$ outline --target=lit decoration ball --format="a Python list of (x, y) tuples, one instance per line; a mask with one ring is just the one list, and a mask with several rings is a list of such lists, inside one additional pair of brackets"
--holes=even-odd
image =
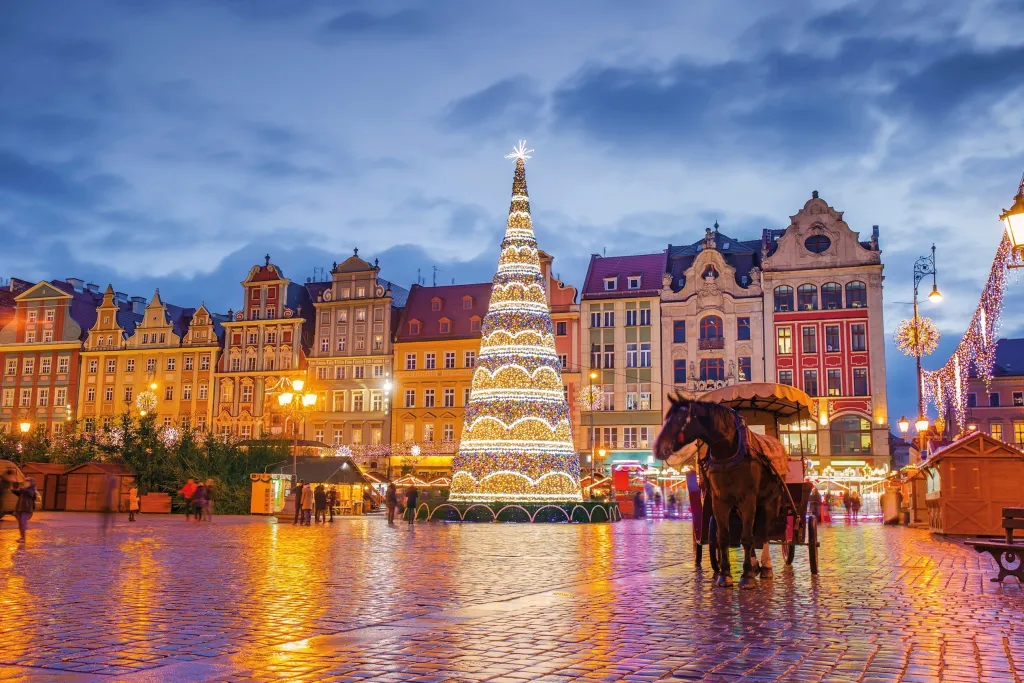
[(897, 327), (894, 334), (894, 339), (898, 349), (908, 356), (927, 356), (934, 352), (938, 345), (939, 333), (937, 328), (930, 318), (919, 316), (916, 320), (912, 318), (902, 321)]
[(547, 303), (536, 238), (533, 229), (525, 176), (525, 162), (530, 152), (522, 141), (510, 156), (516, 163), (508, 220), (487, 314), (481, 326), (481, 346), (464, 420), (463, 436), (454, 460), (449, 500), (456, 502), (520, 501), (543, 502), (570, 502), (582, 500), (579, 462), (572, 438), (569, 408), (564, 396), (560, 362), (555, 349), (553, 325)]
[(582, 388), (577, 395), (577, 404), (581, 409), (589, 411), (598, 411), (602, 409), (603, 405), (603, 392), (601, 387), (597, 385), (588, 385)]
[(413, 444), (410, 449), (410, 455), (414, 457), (418, 457), (421, 455), (422, 451), (421, 447), (417, 444)]
[(352, 457), (353, 453), (352, 449), (346, 445), (340, 445), (336, 447), (334, 454), (337, 457)]
[(165, 447), (170, 448), (177, 444), (180, 439), (180, 431), (175, 427), (171, 426), (167, 426), (160, 431), (158, 438)]
[(148, 390), (140, 392), (136, 398), (136, 405), (139, 410), (147, 413), (151, 413), (157, 408), (157, 396), (153, 391)]
[(110, 445), (117, 447), (123, 446), (123, 430), (119, 427), (114, 427), (107, 433), (107, 440)]

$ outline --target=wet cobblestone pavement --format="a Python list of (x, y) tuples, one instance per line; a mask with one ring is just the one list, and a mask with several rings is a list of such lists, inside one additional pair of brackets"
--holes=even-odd
[(219, 518), (207, 526), (186, 525), (181, 518), (149, 518), (130, 525), (121, 517), (105, 536), (90, 516), (39, 514), (26, 547), (20, 549), (12, 520), (0, 521), (0, 681), (183, 681), (419, 681), (425, 683), (448, 681), (827, 681), (831, 682), (1022, 681), (1024, 677), (1024, 591), (1017, 583), (991, 584), (995, 571), (989, 560), (955, 542), (934, 540), (926, 531), (868, 525), (833, 525), (822, 530), (821, 574), (811, 577), (802, 547), (793, 568), (785, 568), (775, 549), (776, 578), (746, 592), (714, 588), (709, 569), (694, 571), (689, 523), (628, 521), (613, 525), (428, 525), (388, 528), (380, 517), (342, 519), (329, 526), (298, 528), (258, 518)]

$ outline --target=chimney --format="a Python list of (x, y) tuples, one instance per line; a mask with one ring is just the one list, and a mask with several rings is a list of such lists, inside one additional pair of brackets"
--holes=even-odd
[(99, 292), (99, 286), (96, 284), (90, 283), (85, 285), (86, 289), (88, 289), (90, 292), (97, 293)]
[(144, 314), (146, 306), (146, 297), (133, 296), (131, 299), (131, 304), (132, 312), (138, 314)]
[(120, 304), (121, 303), (126, 303), (130, 300), (127, 294), (123, 292), (115, 292), (115, 301)]
[(73, 286), (74, 291), (79, 292), (83, 292), (84, 280), (70, 277), (65, 280)]

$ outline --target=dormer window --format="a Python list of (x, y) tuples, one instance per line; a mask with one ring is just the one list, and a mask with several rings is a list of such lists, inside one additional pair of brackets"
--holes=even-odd
[(464, 296), (463, 299), (463, 309), (471, 309), (473, 305), (473, 298), (470, 296)]
[(417, 319), (409, 322), (409, 333), (413, 335), (418, 335), (420, 332), (420, 323)]
[(442, 307), (442, 299), (434, 297), (431, 301), (431, 311), (440, 311)]
[(366, 292), (365, 287), (361, 286), (356, 288), (356, 297), (358, 298), (362, 298), (366, 296)]
[(451, 321), (446, 318), (442, 318), (439, 322), (439, 332), (442, 334), (449, 334), (451, 331)]
[(641, 276), (629, 276), (627, 283), (628, 289), (639, 289), (641, 285)]
[(470, 331), (479, 331), (481, 327), (481, 319), (477, 316), (475, 316), (470, 319)]
[(612, 277), (606, 277), (604, 280), (604, 291), (614, 291), (617, 286), (617, 275)]

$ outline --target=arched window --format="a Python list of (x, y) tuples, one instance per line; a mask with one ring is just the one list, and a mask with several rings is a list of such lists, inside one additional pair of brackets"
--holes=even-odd
[(717, 340), (723, 338), (723, 323), (721, 318), (715, 315), (711, 315), (703, 318), (700, 322), (700, 339), (705, 340)]
[(867, 307), (867, 295), (865, 283), (858, 281), (854, 281), (846, 284), (846, 299), (848, 308), (863, 308)]
[(798, 287), (797, 306), (798, 310), (817, 310), (817, 288), (813, 285), (809, 284), (805, 284)]
[(831, 454), (835, 456), (856, 455), (871, 455), (871, 424), (869, 420), (855, 415), (843, 415), (833, 419), (830, 427), (831, 445)]
[(837, 283), (831, 282), (823, 284), (821, 289), (822, 293), (822, 308), (825, 310), (830, 310), (842, 308), (842, 287)]
[(724, 359), (718, 358), (705, 358), (700, 361), (700, 377), (701, 381), (721, 381), (725, 379), (725, 368)]
[(774, 310), (777, 312), (794, 311), (794, 303), (793, 288), (789, 286), (783, 285), (775, 288), (774, 293)]

